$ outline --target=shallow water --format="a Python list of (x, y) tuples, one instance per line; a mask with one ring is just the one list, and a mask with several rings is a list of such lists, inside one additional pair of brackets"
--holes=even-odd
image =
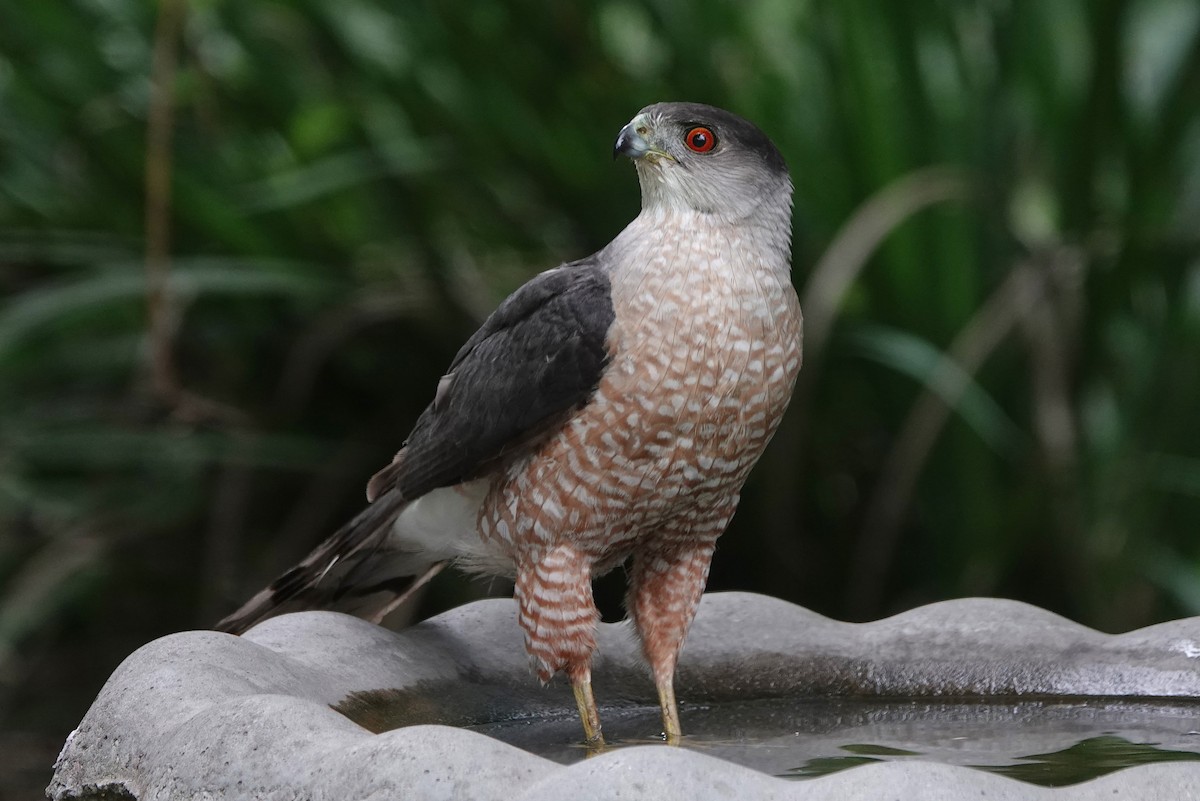
[[(751, 702), (682, 706), (685, 747), (784, 778), (803, 779), (820, 776), (873, 761), (917, 759), (978, 768), (1040, 785), (1059, 786), (1084, 781), (1126, 767), (1158, 761), (1200, 760), (1200, 705), (1172, 702), (1067, 699), (930, 701), (926, 700), (775, 699)], [(565, 716), (549, 719), (542, 717), (477, 725), (470, 728), (549, 759), (566, 764), (586, 758), (590, 752), (580, 744), (577, 718)], [(610, 748), (662, 743), (657, 707), (602, 709), (602, 718)]]

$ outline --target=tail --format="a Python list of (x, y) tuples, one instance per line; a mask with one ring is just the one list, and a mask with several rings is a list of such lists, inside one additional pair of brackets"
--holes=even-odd
[(434, 576), (445, 565), (422, 552), (410, 552), (399, 549), (389, 536), (393, 523), (409, 503), (396, 490), (382, 493), (379, 498), (296, 565), (254, 596), (239, 609), (216, 624), (216, 630), (240, 634), (266, 619), (284, 613), (317, 608), (341, 611), (377, 621), (402, 602), (417, 588)]

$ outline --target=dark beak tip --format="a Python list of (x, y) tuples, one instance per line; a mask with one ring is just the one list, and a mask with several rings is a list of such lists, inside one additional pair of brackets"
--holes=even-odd
[(613, 148), (612, 155), (614, 161), (625, 152), (626, 140), (626, 131), (622, 129), (615, 141)]
[(621, 130), (615, 142), (613, 150), (614, 159), (618, 156), (625, 156), (635, 160), (639, 159), (648, 152), (649, 146), (645, 139), (633, 127), (632, 123)]

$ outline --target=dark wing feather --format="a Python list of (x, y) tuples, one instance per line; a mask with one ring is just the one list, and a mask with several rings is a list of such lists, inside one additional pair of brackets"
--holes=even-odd
[(378, 616), (419, 577), (439, 567), (427, 554), (408, 549), (389, 535), (393, 522), (408, 503), (434, 488), (453, 485), (483, 473), (501, 456), (531, 440), (593, 394), (608, 358), (605, 339), (614, 318), (608, 277), (591, 258), (538, 275), (508, 298), (460, 350), (440, 384), (433, 403), (425, 410), (396, 460), (373, 477), (367, 489), (372, 504), (303, 560), (221, 622), (217, 629), (238, 633), (275, 614), (311, 608), (333, 608), (362, 616)]
[(406, 589), (412, 577), (429, 568), (432, 563), (421, 555), (398, 551), (388, 540), (388, 532), (395, 519), (407, 503), (396, 493), (389, 493), (363, 511), (317, 547), (301, 562), (287, 571), (234, 612), (216, 624), (216, 630), (239, 634), (266, 619), (282, 613), (315, 608), (334, 609), (366, 617), (373, 615)]
[(508, 297), (459, 351), (432, 404), (423, 412), (396, 461), (373, 478), (367, 493), (371, 499), (392, 486), (406, 499), (414, 499), (435, 488), (453, 485), (483, 474), (504, 454), (522, 446), (570, 410), (586, 402), (597, 387), (608, 359), (607, 335), (614, 318), (609, 278), (592, 258), (540, 274)]

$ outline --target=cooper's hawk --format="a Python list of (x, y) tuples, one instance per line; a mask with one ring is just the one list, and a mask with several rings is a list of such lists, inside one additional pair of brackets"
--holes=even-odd
[(598, 618), (591, 587), (593, 578), (627, 563), (627, 607), (658, 689), (667, 740), (678, 741), (680, 727), (673, 685), (676, 660), (706, 582), (714, 545), (735, 512), (741, 487), (784, 414), (801, 361), (801, 313), (790, 279), (791, 182), (781, 153), (755, 125), (719, 108), (689, 103), (661, 103), (644, 108), (618, 135), (613, 153), (633, 159), (641, 183), (642, 211), (610, 244), (592, 256), (542, 273), (511, 294), (462, 348), (394, 461), (369, 480), (370, 507), (218, 627), (237, 633), (278, 612), (323, 605), (378, 619), (413, 582), (452, 562), (469, 571), (512, 576), (527, 650), (543, 683), (562, 670), (572, 682), (588, 742), (601, 742), (601, 729), (589, 679)]

